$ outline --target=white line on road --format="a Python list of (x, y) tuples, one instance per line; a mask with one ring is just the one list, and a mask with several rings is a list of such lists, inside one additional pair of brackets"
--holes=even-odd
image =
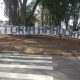
[(0, 77), (3, 78), (8, 78), (17, 79), (21, 80), (19, 79), (24, 79), (37, 80), (53, 80), (53, 76), (42, 75), (30, 74), (26, 74), (14, 73), (1, 72), (0, 73)]
[(7, 61), (12, 62), (12, 61), (16, 62), (20, 62), (33, 63), (52, 63), (52, 61), (39, 60), (27, 60), (15, 59), (10, 59), (4, 58), (6, 59), (3, 58), (1, 59), (0, 60), (1, 61)]
[(25, 68), (36, 69), (49, 70), (53, 70), (53, 66), (42, 66), (30, 65), (26, 65), (14, 64), (0, 64), (0, 68), (19, 68), (24, 69)]
[(6, 57), (17, 58), (27, 58), (25, 59), (29, 58), (38, 59), (52, 59), (52, 57), (43, 57), (39, 56), (41, 57), (33, 56), (0, 56), (1, 57)]

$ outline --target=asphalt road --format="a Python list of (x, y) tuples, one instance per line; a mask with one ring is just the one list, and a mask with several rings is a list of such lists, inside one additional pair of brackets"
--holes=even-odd
[(80, 60), (72, 58), (58, 57), (54, 57), (53, 60), (53, 77), (54, 79), (52, 80), (80, 80)]
[(71, 59), (62, 57), (55, 57), (43, 55), (28, 55), (16, 53), (12, 54), (6, 53), (8, 54), (4, 53), (2, 54), (0, 54), (0, 80), (80, 80), (80, 61), (78, 60)]

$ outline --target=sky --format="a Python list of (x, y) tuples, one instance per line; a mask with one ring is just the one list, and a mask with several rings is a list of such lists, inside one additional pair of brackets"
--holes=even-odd
[[(4, 16), (4, 12), (5, 6), (3, 0), (0, 0), (0, 20), (6, 21), (7, 19), (8, 21), (8, 18)], [(2, 3), (4, 4), (1, 4)]]

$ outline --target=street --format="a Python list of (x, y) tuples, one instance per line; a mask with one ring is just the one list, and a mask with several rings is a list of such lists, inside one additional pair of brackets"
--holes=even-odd
[(31, 55), (21, 54), (14, 52), (16, 53), (11, 54), (7, 53), (4, 53), (0, 54), (0, 80), (80, 80), (80, 61), (78, 60), (71, 59), (63, 57), (53, 56), (55, 57), (43, 55)]
[(53, 70), (52, 57), (50, 56), (41, 56), (43, 55), (39, 56), (41, 55), (35, 55), (37, 56), (33, 55), (19, 54), (20, 53), (10, 54), (6, 53), (8, 54), (3, 53), (5, 54), (0, 54), (0, 80), (53, 80)]

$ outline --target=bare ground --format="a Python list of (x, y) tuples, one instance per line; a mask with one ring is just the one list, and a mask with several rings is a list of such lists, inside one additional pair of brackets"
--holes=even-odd
[(13, 51), (18, 51), (22, 53), (25, 52), (23, 53), (30, 54), (44, 54), (53, 55), (57, 55), (72, 56), (76, 56), (78, 55), (79, 57), (80, 53), (80, 42), (79, 40), (67, 39), (63, 38), (61, 39), (57, 37), (52, 37), (46, 38), (46, 35), (44, 38), (40, 38), (33, 36), (32, 37), (26, 36), (20, 36), (6, 35), (0, 35), (0, 52)]

